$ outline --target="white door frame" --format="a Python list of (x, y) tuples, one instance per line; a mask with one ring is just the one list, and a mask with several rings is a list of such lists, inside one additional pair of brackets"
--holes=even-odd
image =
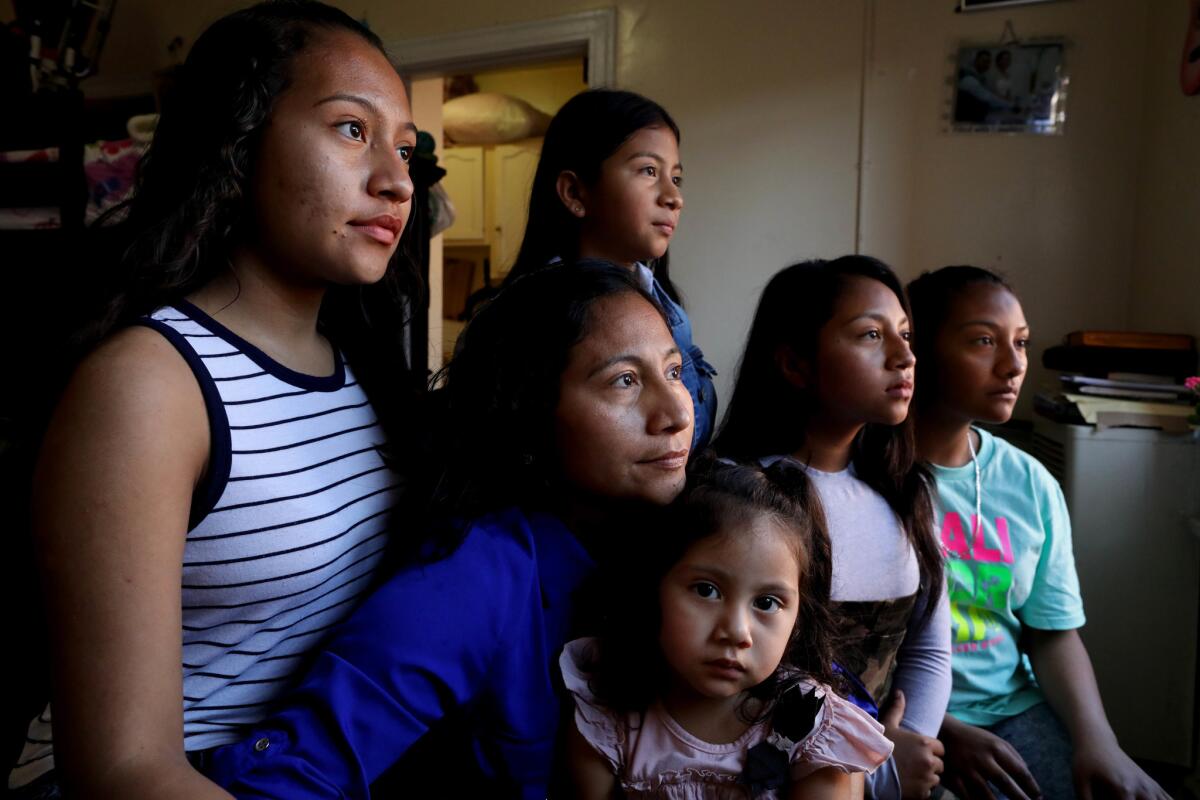
[(587, 59), (587, 82), (590, 87), (615, 86), (616, 8), (603, 8), (546, 19), (388, 42), (386, 48), (396, 59), (401, 72), (410, 77), (453, 74), (532, 61), (584, 54)]
[[(615, 85), (616, 8), (603, 8), (546, 19), (388, 42), (384, 44), (407, 82), (415, 78), (436, 77), (518, 64), (584, 55), (587, 66), (587, 86), (592, 87), (611, 87)], [(435, 371), (442, 365), (442, 322), (441, 318), (442, 268), (441, 234), (431, 242), (428, 296), (430, 304), (428, 316), (428, 356), (430, 368)]]

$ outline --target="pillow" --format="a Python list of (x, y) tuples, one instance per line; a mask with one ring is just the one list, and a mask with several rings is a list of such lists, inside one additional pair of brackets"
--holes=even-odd
[(446, 102), (443, 107), (443, 126), (446, 139), (454, 144), (467, 145), (498, 144), (544, 134), (550, 120), (550, 116), (538, 110), (525, 101), (511, 96), (495, 93), (475, 93), (458, 97)]

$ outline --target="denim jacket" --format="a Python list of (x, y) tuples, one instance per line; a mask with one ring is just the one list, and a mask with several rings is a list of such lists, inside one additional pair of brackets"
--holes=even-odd
[(717, 373), (711, 364), (705, 360), (703, 352), (693, 343), (691, 322), (684, 308), (672, 299), (647, 267), (639, 264), (638, 275), (644, 285), (648, 282), (647, 288), (665, 311), (673, 337), (683, 356), (682, 369), (682, 378), (692, 398), (695, 418), (692, 451), (696, 453), (707, 447), (716, 425), (717, 399), (714, 384), (712, 379)]

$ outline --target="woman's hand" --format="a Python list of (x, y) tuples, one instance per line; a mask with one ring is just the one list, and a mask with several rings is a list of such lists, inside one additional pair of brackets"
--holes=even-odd
[(932, 789), (940, 783), (940, 776), (944, 767), (942, 759), (944, 748), (939, 740), (899, 727), (907, 704), (902, 690), (895, 690), (892, 694), (890, 701), (881, 714), (880, 721), (885, 726), (885, 733), (894, 744), (893, 756), (901, 782), (902, 796), (905, 800), (928, 798)]
[(942, 782), (961, 800), (995, 800), (988, 784), (994, 785), (1011, 800), (1033, 800), (1042, 796), (1040, 790), (1021, 756), (1008, 742), (984, 729), (962, 722), (947, 714), (939, 736), (945, 747), (946, 772)]
[(1120, 800), (1170, 800), (1169, 795), (1121, 750), (1116, 740), (1112, 738), (1111, 742), (1085, 743), (1075, 750), (1072, 767), (1078, 797), (1082, 800), (1111, 797)]

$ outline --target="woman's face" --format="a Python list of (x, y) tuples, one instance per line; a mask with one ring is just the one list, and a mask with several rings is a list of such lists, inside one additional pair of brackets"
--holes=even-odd
[(581, 186), (579, 206), (568, 210), (582, 216), (579, 255), (603, 258), (624, 265), (660, 258), (666, 251), (679, 220), (683, 204), (680, 188), (682, 177), (678, 143), (673, 132), (664, 125), (639, 129), (612, 155), (602, 163), (599, 176), (593, 186)]
[(649, 302), (635, 292), (624, 292), (597, 300), (589, 311), (590, 332), (572, 349), (560, 381), (560, 395), (555, 417), (556, 440), (563, 476), (574, 487), (595, 498), (647, 501), (662, 505), (674, 499), (683, 486), (693, 427), (692, 400), (681, 378), (681, 355), (661, 315)]
[(955, 295), (953, 305), (935, 339), (935, 364), (930, 366), (937, 385), (935, 404), (956, 416), (991, 423), (1001, 423), (1010, 419), (1021, 388), (1028, 364), (1029, 328), (1018, 300), (1009, 290), (993, 284), (977, 283), (967, 287)]
[(383, 54), (354, 33), (323, 31), (313, 34), (307, 47), (293, 59), (290, 86), (277, 98), (268, 121), (261, 132), (251, 184), (255, 220), (244, 249), (266, 268), (314, 285), (374, 283), (383, 276), (408, 217), (413, 189), (407, 166), (416, 144), (416, 131), (402, 81)]
[(832, 317), (821, 329), (818, 336), (816, 363), (810, 366), (819, 412), (824, 418), (850, 425), (870, 423), (896, 425), (906, 418), (913, 391), (914, 356), (911, 349), (909, 320), (896, 295), (882, 282), (861, 275), (848, 277), (835, 304)]

